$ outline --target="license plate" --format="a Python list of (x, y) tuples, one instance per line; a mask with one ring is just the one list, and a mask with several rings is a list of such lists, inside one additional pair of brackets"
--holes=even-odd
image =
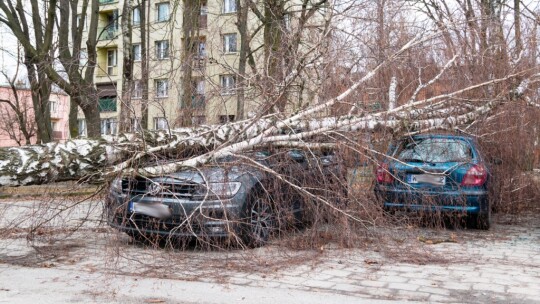
[(407, 175), (407, 183), (412, 184), (422, 183), (426, 183), (436, 185), (445, 185), (446, 180), (446, 176), (442, 175), (424, 174), (411, 174)]
[(166, 219), (172, 217), (172, 210), (167, 205), (156, 202), (152, 203), (141, 203), (129, 201), (127, 207), (129, 213), (141, 214), (160, 219)]

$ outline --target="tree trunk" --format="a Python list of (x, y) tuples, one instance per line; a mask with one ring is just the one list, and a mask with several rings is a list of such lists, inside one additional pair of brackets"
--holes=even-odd
[(247, 4), (242, 3), (242, 0), (236, 0), (237, 14), (237, 22), (236, 22), (239, 33), (240, 39), (239, 61), (238, 72), (238, 80), (237, 99), (236, 120), (240, 120), (244, 119), (245, 99), (245, 87), (246, 71), (248, 50), (249, 46), (248, 23), (248, 15), (249, 9)]
[(182, 80), (181, 84), (182, 88), (182, 104), (181, 109), (182, 113), (180, 123), (181, 126), (186, 127), (192, 125), (193, 106), (193, 100), (195, 96), (194, 80), (193, 75), (193, 63), (198, 51), (197, 48), (199, 40), (199, 19), (201, 7), (201, 3), (200, 0), (184, 0), (183, 23), (182, 31), (184, 39), (182, 45)]
[(149, 94), (148, 90), (149, 84), (149, 68), (148, 70), (149, 62), (149, 58), (148, 54), (149, 46), (149, 35), (150, 31), (149, 22), (147, 22), (147, 17), (150, 11), (150, 0), (141, 0), (140, 3), (141, 21), (140, 25), (141, 41), (141, 87), (142, 92), (141, 107), (141, 130), (149, 130), (149, 119), (148, 106)]
[(282, 112), (285, 110), (287, 99), (285, 92), (278, 91), (284, 80), (282, 66), (283, 68), (283, 57), (285, 53), (282, 46), (282, 33), (284, 22), (284, 10), (285, 0), (265, 0), (264, 7), (264, 37), (265, 63), (268, 63), (265, 67), (266, 78), (264, 81), (264, 97), (267, 101), (268, 105), (278, 112)]
[(121, 24), (123, 44), (123, 70), (121, 99), (119, 100), (120, 104), (119, 123), (119, 132), (123, 133), (131, 131), (131, 123), (130, 118), (132, 109), (131, 104), (131, 100), (133, 85), (133, 68), (132, 45), (132, 21), (131, 23), (132, 5), (131, 0), (124, 0), (122, 12), (122, 19)]

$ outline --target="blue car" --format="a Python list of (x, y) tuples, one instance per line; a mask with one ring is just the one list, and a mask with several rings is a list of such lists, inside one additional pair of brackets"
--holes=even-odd
[(428, 134), (405, 137), (392, 144), (385, 160), (380, 163), (376, 171), (375, 195), (382, 201), (385, 210), (392, 211), (412, 211), (426, 213), (447, 213), (459, 216), (466, 216), (468, 225), (478, 229), (489, 229), (491, 221), (491, 209), (488, 194), (488, 185), (490, 174), (475, 140), (466, 136)]

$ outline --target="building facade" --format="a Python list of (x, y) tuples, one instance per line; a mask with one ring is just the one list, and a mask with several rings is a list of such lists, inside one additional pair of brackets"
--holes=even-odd
[[(99, 15), (96, 70), (94, 80), (98, 92), (102, 134), (115, 134), (118, 129), (119, 114), (122, 102), (126, 103), (124, 110), (129, 111), (132, 127), (136, 128), (142, 116), (141, 109), (148, 104), (148, 125), (150, 129), (166, 129), (177, 126), (185, 108), (182, 97), (186, 64), (191, 72), (191, 99), (190, 116), (194, 125), (221, 123), (237, 119), (237, 96), (240, 41), (237, 24), (236, 0), (211, 0), (203, 1), (198, 16), (198, 26), (193, 32), (196, 37), (195, 49), (188, 63), (182, 56), (182, 51), (185, 40), (184, 33), (182, 1), (172, 1), (164, 0), (148, 1), (147, 14), (147, 28), (148, 72), (147, 79), (148, 97), (143, 99), (144, 95), (143, 90), (141, 30), (141, 7), (134, 6), (130, 15), (133, 29), (131, 53), (134, 60), (133, 69), (133, 79), (129, 101), (122, 97), (123, 74), (124, 42), (121, 32), (121, 13), (124, 0), (99, 0)], [(257, 88), (250, 83), (252, 79), (245, 77), (245, 91), (244, 116), (252, 115), (264, 106), (264, 102), (255, 92)], [(315, 91), (305, 90), (289, 96), (298, 100), (315, 100), (317, 95)], [(264, 46), (263, 33), (252, 36), (251, 49), (256, 50)], [(248, 29), (252, 32), (257, 32), (257, 17), (251, 13), (248, 17)], [(82, 136), (85, 131), (84, 117), (79, 114), (79, 128)], [(81, 65), (87, 64), (87, 50), (81, 50)], [(255, 55), (253, 60), (258, 62), (262, 60), (263, 55)]]
[[(36, 144), (36, 126), (31, 93), (29, 89), (22, 87), (18, 87), (15, 92), (8, 86), (0, 86), (0, 147), (20, 146), (28, 143), (32, 144)], [(53, 132), (52, 136), (53, 140), (61, 141), (69, 138), (69, 128), (68, 124), (69, 106), (69, 97), (63, 93), (51, 93), (49, 100), (50, 104), (52, 130)], [(27, 132), (26, 136), (23, 132), (22, 125)]]

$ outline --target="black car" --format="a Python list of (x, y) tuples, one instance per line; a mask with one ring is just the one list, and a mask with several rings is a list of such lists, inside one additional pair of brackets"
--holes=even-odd
[[(228, 157), (203, 168), (189, 169), (159, 177), (119, 177), (112, 182), (107, 200), (108, 221), (111, 226), (132, 236), (137, 239), (150, 239), (155, 237), (178, 238), (194, 237), (201, 238), (225, 238), (252, 246), (264, 245), (272, 234), (283, 229), (287, 226), (296, 225), (305, 220), (306, 201), (312, 203), (317, 195), (336, 200), (336, 195), (330, 194), (336, 189), (345, 194), (347, 185), (343, 168), (334, 153), (316, 153), (299, 150), (288, 150), (271, 153), (267, 151), (250, 153), (239, 157)], [(295, 185), (301, 185), (307, 192), (299, 191)]]

